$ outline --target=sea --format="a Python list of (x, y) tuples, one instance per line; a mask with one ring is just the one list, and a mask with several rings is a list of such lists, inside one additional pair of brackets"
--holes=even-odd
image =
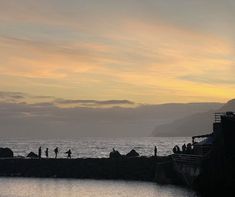
[[(194, 197), (198, 196), (194, 192), (184, 188), (173, 186), (165, 186), (154, 183), (146, 182), (124, 181), (85, 180), (73, 179), (56, 179), (22, 178), (0, 178), (0, 197), (83, 197), (153, 197)], [(154, 146), (157, 146), (157, 154), (161, 156), (172, 154), (172, 148), (176, 145), (182, 146), (185, 143), (190, 143), (192, 138), (176, 137), (178, 138), (170, 137), (159, 138), (153, 137), (144, 137), (108, 138), (95, 137), (97, 138), (86, 137), (82, 138), (72, 139), (4, 139), (0, 139), (0, 147), (8, 147), (12, 149), (15, 156), (26, 156), (30, 151), (37, 153), (40, 146), (42, 149), (42, 156), (44, 156), (44, 151), (47, 147), (49, 150), (49, 157), (54, 157), (54, 150), (57, 146), (59, 150), (58, 158), (65, 158), (66, 156), (65, 152), (69, 149), (71, 149), (73, 158), (87, 158), (91, 157), (96, 158), (108, 157), (113, 148), (122, 154), (126, 154), (134, 148), (141, 156), (152, 156), (154, 153)]]

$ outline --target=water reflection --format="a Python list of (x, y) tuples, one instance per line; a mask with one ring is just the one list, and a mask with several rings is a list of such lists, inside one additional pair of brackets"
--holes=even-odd
[(24, 178), (0, 178), (0, 185), (1, 197), (56, 197), (97, 197), (160, 197), (195, 197), (194, 193), (190, 191), (172, 186), (160, 186), (153, 183), (137, 182), (115, 181), (102, 181), (92, 180), (58, 179), (46, 179)]

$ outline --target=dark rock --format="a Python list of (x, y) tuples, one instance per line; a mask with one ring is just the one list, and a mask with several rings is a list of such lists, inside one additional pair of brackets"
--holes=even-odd
[(113, 150), (111, 153), (110, 151), (109, 158), (122, 158), (122, 155), (118, 152), (120, 151)]
[(32, 152), (30, 152), (27, 156), (27, 157), (32, 158), (39, 158), (39, 157), (36, 153)]
[(8, 148), (0, 148), (0, 158), (13, 157), (13, 155), (14, 155), (12, 150)]
[(137, 152), (133, 149), (128, 153), (127, 152), (126, 157), (136, 157), (140, 156), (138, 152)]

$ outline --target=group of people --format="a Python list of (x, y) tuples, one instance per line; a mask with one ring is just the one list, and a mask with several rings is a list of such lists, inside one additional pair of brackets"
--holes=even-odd
[[(67, 158), (71, 158), (72, 152), (70, 148), (67, 152), (64, 153), (67, 154)], [(43, 148), (39, 147), (38, 152), (38, 157), (41, 158), (42, 156), (42, 149)], [(57, 158), (59, 151), (58, 147), (57, 146), (54, 150), (55, 156), (55, 158)], [(46, 148), (45, 153), (46, 158), (49, 158), (49, 150), (50, 149)]]
[(184, 144), (182, 146), (182, 150), (180, 150), (180, 147), (178, 145), (174, 146), (173, 151), (173, 153), (187, 153), (185, 154), (190, 153), (192, 153), (193, 149), (193, 147), (191, 143), (186, 144), (188, 145)]
[[(40, 146), (38, 150), (38, 158), (42, 158), (42, 147)], [(67, 152), (64, 153), (67, 154), (67, 158), (71, 158), (72, 156), (72, 152), (70, 148)], [(59, 151), (59, 149), (57, 146), (54, 150), (55, 158), (56, 159), (58, 155)], [(46, 148), (45, 153), (45, 157), (48, 158), (49, 158), (49, 150), (50, 149)], [(155, 145), (154, 150), (154, 157), (157, 157), (157, 148)], [(114, 153), (118, 152), (114, 149), (113, 148), (113, 153)]]
[[(182, 150), (180, 150), (180, 147), (178, 145), (174, 146), (173, 151), (173, 153), (192, 153), (193, 149), (193, 147), (191, 143), (186, 144), (188, 145), (184, 144), (182, 146)], [(65, 154), (67, 154), (67, 158), (71, 158), (72, 156), (72, 152), (70, 148)], [(55, 158), (57, 158), (59, 151), (58, 147), (57, 146), (54, 150)], [(39, 147), (38, 152), (38, 157), (41, 158), (42, 156), (42, 149), (43, 148)], [(46, 148), (45, 153), (46, 158), (49, 158), (49, 150), (50, 149)], [(154, 146), (154, 157), (157, 157), (157, 148), (158, 147)], [(114, 150), (113, 148), (113, 152), (115, 152)]]

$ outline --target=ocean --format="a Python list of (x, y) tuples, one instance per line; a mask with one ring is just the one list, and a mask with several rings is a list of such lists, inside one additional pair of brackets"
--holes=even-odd
[(90, 157), (95, 158), (108, 157), (113, 148), (117, 150), (122, 154), (128, 153), (131, 149), (135, 149), (141, 156), (152, 156), (154, 153), (154, 146), (157, 146), (158, 154), (163, 156), (168, 155), (172, 153), (172, 148), (176, 145), (182, 146), (185, 143), (191, 142), (191, 138), (177, 137), (164, 137), (160, 138), (152, 137), (142, 137), (110, 138), (104, 138), (98, 137), (94, 138), (88, 137), (73, 139), (46, 139), (48, 140), (42, 139), (0, 139), (0, 147), (8, 147), (12, 149), (15, 156), (25, 156), (32, 151), (36, 153), (38, 152), (38, 148), (42, 146), (42, 156), (44, 156), (44, 152), (46, 148), (49, 148), (49, 157), (54, 157), (54, 150), (57, 146), (59, 149), (58, 157), (61, 158), (67, 157), (65, 153), (68, 149), (71, 149), (73, 158), (85, 158)]
[[(130, 181), (116, 181), (68, 179), (24, 178), (6, 178), (0, 177), (0, 197), (83, 197), (144, 197), (196, 197), (195, 193), (187, 189), (173, 186), (160, 186), (155, 183)], [(53, 151), (55, 147), (59, 147), (59, 157), (62, 158), (66, 157), (65, 153), (68, 149), (72, 149), (72, 158), (81, 158), (93, 157), (100, 158), (109, 156), (109, 152), (114, 148), (122, 154), (128, 153), (131, 149), (135, 149), (141, 156), (151, 156), (154, 152), (154, 146), (157, 146), (158, 150), (158, 155), (167, 155), (172, 153), (172, 149), (176, 144), (181, 146), (185, 143), (191, 142), (191, 138), (156, 138), (147, 137), (143, 138), (86, 138), (59, 140), (54, 140), (50, 139), (46, 140), (24, 139), (1, 139), (0, 141), (1, 147), (10, 147), (14, 152), (14, 156), (25, 156), (32, 151), (37, 153), (39, 147), (42, 146), (42, 154), (46, 148), (49, 148), (49, 156), (54, 158), (54, 153)]]

